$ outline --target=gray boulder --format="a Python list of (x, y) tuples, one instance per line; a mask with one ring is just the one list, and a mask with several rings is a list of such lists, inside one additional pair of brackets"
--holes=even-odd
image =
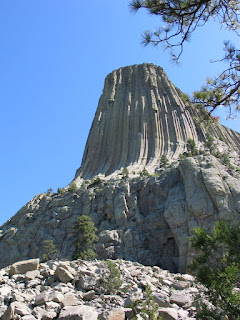
[(88, 306), (65, 306), (61, 311), (58, 319), (67, 320), (97, 320), (98, 316), (98, 312), (93, 308)]

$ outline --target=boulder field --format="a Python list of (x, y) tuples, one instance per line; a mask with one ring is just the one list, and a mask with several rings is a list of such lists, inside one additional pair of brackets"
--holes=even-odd
[(163, 320), (186, 320), (195, 319), (196, 311), (194, 300), (199, 293), (199, 289), (196, 285), (193, 277), (187, 274), (171, 273), (156, 266), (144, 266), (136, 262), (121, 260), (110, 260), (120, 272), (121, 286), (111, 292), (110, 285), (104, 283), (100, 280), (105, 276), (109, 277), (109, 269), (106, 261), (95, 260), (91, 261), (78, 260), (72, 261), (64, 260), (60, 261), (54, 260), (40, 263), (38, 258), (19, 262), (0, 270), (0, 319), (5, 320), (11, 320), (15, 319), (30, 320), (40, 319), (45, 320), (55, 319), (108, 320), (118, 320), (133, 319), (132, 305), (134, 301), (144, 299), (144, 292), (148, 283), (151, 289), (155, 304)]

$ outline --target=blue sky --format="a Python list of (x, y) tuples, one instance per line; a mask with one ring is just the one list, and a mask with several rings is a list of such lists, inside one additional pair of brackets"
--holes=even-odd
[[(240, 41), (232, 34), (227, 32), (216, 23), (211, 23), (200, 29), (193, 35), (191, 42), (186, 45), (179, 65), (173, 64), (168, 53), (161, 47), (141, 47), (141, 34), (147, 29), (153, 29), (159, 25), (159, 18), (151, 16), (143, 11), (136, 14), (131, 13), (128, 6), (129, 0), (94, 0), (90, 1), (72, 0), (1, 0), (0, 5), (0, 140), (1, 156), (0, 164), (1, 187), (0, 225), (17, 212), (24, 204), (36, 195), (50, 188), (56, 191), (58, 187), (65, 187), (73, 178), (76, 170), (80, 165), (85, 144), (103, 87), (105, 76), (113, 70), (124, 66), (146, 62), (162, 66), (172, 82), (184, 92), (189, 93), (200, 88), (207, 76), (214, 76), (225, 66), (217, 63), (211, 64), (209, 60), (222, 58), (223, 40), (230, 39)], [(224, 121), (223, 110), (218, 110), (222, 123), (240, 132), (240, 113), (236, 121)]]

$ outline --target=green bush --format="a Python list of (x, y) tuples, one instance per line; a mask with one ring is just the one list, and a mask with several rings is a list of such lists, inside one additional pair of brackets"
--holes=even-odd
[(145, 168), (140, 172), (140, 176), (143, 176), (141, 177), (146, 176), (150, 176), (149, 172), (145, 169), (147, 168)]
[(68, 191), (74, 193), (72, 192), (76, 192), (77, 188), (77, 186), (75, 182), (73, 182), (69, 185), (68, 190)]
[(188, 139), (187, 142), (186, 146), (187, 148), (187, 156), (194, 156), (198, 155), (198, 152), (195, 141), (192, 139)]
[(50, 187), (46, 192), (47, 195), (50, 195), (53, 191), (52, 187), (51, 189)]
[(222, 163), (227, 166), (230, 167), (232, 167), (230, 161), (230, 160), (227, 154), (222, 154), (221, 157)]
[(198, 316), (199, 319), (223, 319), (226, 315), (229, 319), (240, 320), (240, 292), (234, 289), (240, 285), (240, 223), (232, 227), (229, 222), (219, 221), (216, 224), (212, 232), (209, 233), (205, 230), (199, 227), (194, 230), (194, 233), (190, 240), (192, 247), (197, 251), (197, 256), (193, 261), (190, 267), (198, 282), (205, 286), (206, 289), (204, 293), (208, 300), (214, 305), (216, 309), (209, 308), (207, 303), (205, 303), (200, 298), (200, 302)]
[(43, 243), (43, 247), (44, 253), (42, 255), (42, 260), (45, 261), (51, 260), (56, 258), (58, 254), (58, 250), (57, 250), (55, 245), (53, 241), (54, 240), (44, 240)]
[(121, 275), (119, 270), (115, 264), (111, 261), (106, 261), (107, 269), (107, 271), (101, 274), (101, 276), (98, 281), (98, 285), (101, 291), (102, 291), (106, 294), (114, 294), (118, 292), (123, 282), (121, 279)]
[(209, 150), (212, 155), (215, 151), (217, 147), (218, 146), (214, 143), (214, 139), (208, 132), (206, 135), (206, 139), (204, 143), (204, 147), (208, 149), (209, 149)]
[(90, 185), (90, 187), (93, 186), (97, 185), (101, 183), (102, 183), (102, 179), (101, 178), (97, 176), (95, 179), (91, 180), (89, 187)]
[(122, 178), (124, 178), (124, 179), (129, 177), (129, 172), (127, 167), (124, 167), (122, 170)]
[(160, 161), (160, 167), (167, 168), (165, 167), (169, 166), (169, 162), (168, 159), (165, 154), (163, 154)]
[(91, 260), (95, 258), (96, 257), (96, 253), (94, 252), (95, 248), (95, 247), (94, 243), (99, 239), (96, 235), (97, 228), (95, 227), (93, 222), (91, 218), (90, 217), (86, 215), (81, 215), (83, 216), (78, 217), (75, 222), (73, 226), (73, 240), (74, 250), (72, 258), (75, 260), (76, 259)]
[(154, 300), (151, 288), (150, 288), (149, 284), (147, 284), (144, 293), (144, 299), (142, 300), (137, 300), (133, 303), (131, 307), (133, 312), (133, 319), (136, 320), (138, 319), (137, 315), (139, 315), (145, 320), (161, 320), (162, 318), (158, 315), (158, 311), (159, 307), (157, 303)]
[(60, 194), (64, 194), (65, 193), (65, 189), (63, 188), (58, 188), (57, 192)]

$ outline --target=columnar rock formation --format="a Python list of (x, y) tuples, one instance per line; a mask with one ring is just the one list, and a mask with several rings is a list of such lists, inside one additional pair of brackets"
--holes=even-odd
[[(118, 258), (136, 261), (148, 265), (156, 265), (172, 271), (185, 271), (192, 254), (188, 239), (194, 227), (198, 225), (211, 228), (216, 220), (220, 218), (236, 221), (240, 219), (240, 175), (239, 160), (240, 134), (211, 121), (199, 122), (203, 111), (185, 105), (181, 99), (182, 92), (172, 85), (161, 68), (148, 64), (138, 66), (126, 67), (113, 72), (106, 78), (104, 90), (90, 132), (83, 158), (81, 168), (77, 171), (75, 179), (76, 184), (57, 193), (47, 193), (38, 195), (31, 200), (14, 216), (0, 228), (0, 267), (8, 266), (18, 260), (41, 257), (43, 250), (43, 240), (52, 239), (59, 250), (61, 258), (71, 258), (73, 250), (73, 242), (72, 227), (78, 216), (85, 214), (90, 216), (98, 229), (97, 255), (101, 259)], [(183, 159), (177, 158), (185, 149), (188, 138), (193, 139), (202, 150), (200, 155)], [(217, 159), (208, 149), (203, 150), (206, 131), (215, 137), (218, 146)], [(168, 168), (159, 166), (160, 158), (164, 153), (172, 163)], [(119, 170), (124, 167), (129, 167), (129, 176), (123, 176)], [(139, 174), (145, 166), (151, 174)], [(97, 178), (96, 174), (104, 174), (108, 177)], [(221, 152), (227, 153), (221, 159)]]
[[(81, 177), (89, 179), (98, 174), (108, 175), (124, 167), (131, 167), (141, 169), (145, 168), (152, 173), (159, 164), (161, 156), (165, 154), (169, 159), (177, 159), (184, 151), (187, 139), (194, 139), (197, 144), (203, 141), (206, 133), (206, 128), (195, 121), (200, 115), (182, 101), (182, 93), (169, 80), (162, 68), (151, 64), (141, 64), (118, 69), (114, 71), (106, 77), (104, 89), (93, 122), (84, 153), (81, 167), (76, 174), (76, 178)], [(233, 147), (240, 147), (240, 136), (221, 126), (212, 124), (209, 129), (213, 136), (217, 137), (222, 136), (225, 141)]]

